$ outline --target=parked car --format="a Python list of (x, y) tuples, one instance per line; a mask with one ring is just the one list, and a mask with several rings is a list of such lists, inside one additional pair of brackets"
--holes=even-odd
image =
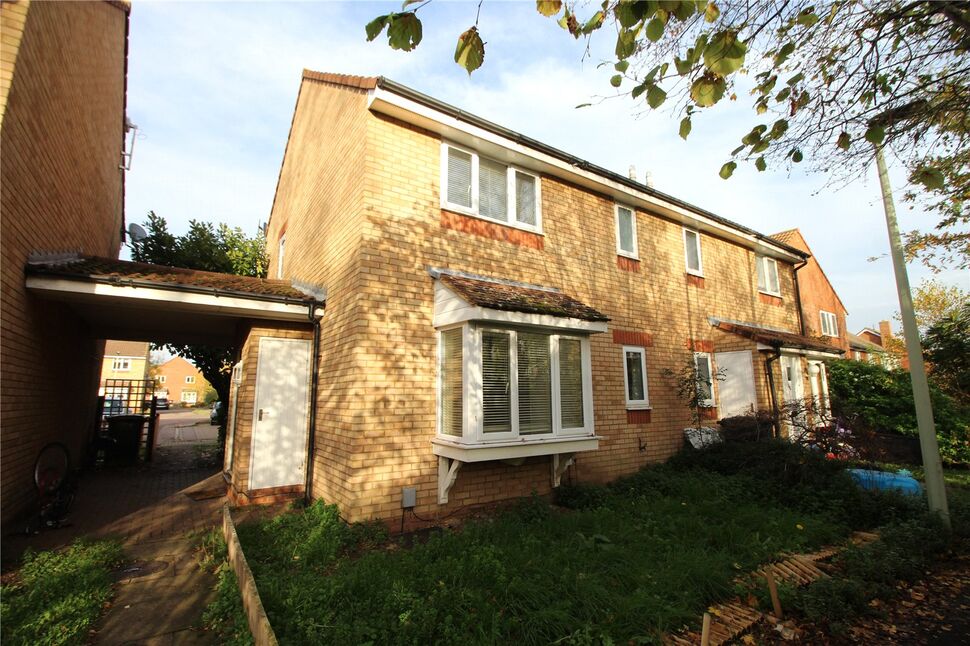
[(156, 410), (169, 410), (169, 401), (167, 397), (156, 397)]
[(111, 398), (105, 397), (104, 404), (102, 410), (102, 418), (106, 418), (121, 415), (130, 414), (132, 411), (125, 406), (125, 400), (121, 398)]
[(210, 425), (218, 425), (221, 414), (222, 408), (222, 401), (217, 401), (212, 404), (210, 415)]

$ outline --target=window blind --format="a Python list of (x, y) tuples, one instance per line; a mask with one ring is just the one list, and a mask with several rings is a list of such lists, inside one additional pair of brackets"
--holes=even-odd
[(766, 259), (763, 257), (758, 257), (756, 262), (758, 286), (759, 290), (767, 290), (767, 283), (765, 273), (765, 263)]
[(627, 397), (630, 402), (637, 402), (645, 400), (644, 385), (644, 379), (642, 367), (641, 354), (637, 352), (626, 351), (626, 362), (628, 393)]
[(534, 177), (520, 172), (515, 172), (515, 179), (516, 211), (516, 218), (518, 222), (534, 226), (536, 225), (536, 181)]
[(483, 393), (483, 433), (511, 433), (511, 386), (510, 363), (510, 334), (505, 332), (486, 331), (482, 332), (482, 371)]
[(698, 399), (701, 403), (709, 402), (712, 398), (712, 388), (710, 358), (706, 355), (695, 355), (695, 362), (697, 369)]
[(631, 210), (622, 207), (618, 207), (618, 232), (620, 248), (623, 251), (630, 254), (635, 254), (635, 250), (633, 226), (633, 214)]
[(441, 332), (440, 383), (440, 408), (439, 415), (442, 433), (460, 437), (462, 433), (462, 366), (463, 362), (462, 351), (462, 329), (458, 328)]
[(777, 268), (777, 262), (766, 258), (766, 264), (767, 282), (769, 290), (777, 294), (780, 290)]
[(559, 343), (559, 362), (561, 421), (562, 428), (583, 428), (585, 424), (583, 401), (582, 359), (581, 344), (578, 339), (570, 339), (562, 338)]
[(519, 435), (552, 433), (551, 406), (551, 374), (549, 340), (547, 335), (519, 332), (517, 338)]
[(472, 208), (472, 155), (456, 149), (448, 147), (447, 189), (447, 201), (453, 204), (464, 206), (468, 208)]
[(486, 217), (503, 220), (507, 220), (508, 198), (508, 167), (492, 160), (480, 158), (479, 165), (479, 213)]
[(686, 229), (685, 234), (685, 244), (688, 270), (696, 271), (700, 271), (700, 254), (698, 233)]

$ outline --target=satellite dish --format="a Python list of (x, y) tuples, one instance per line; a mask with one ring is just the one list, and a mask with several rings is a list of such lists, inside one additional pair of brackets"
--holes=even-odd
[(130, 238), (131, 242), (136, 243), (146, 239), (148, 235), (144, 228), (135, 223), (131, 223), (128, 228), (127, 232)]

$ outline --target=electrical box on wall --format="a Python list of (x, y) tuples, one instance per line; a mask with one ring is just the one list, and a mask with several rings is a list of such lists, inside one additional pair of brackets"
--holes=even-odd
[(404, 487), (402, 490), (402, 499), (401, 505), (403, 509), (410, 509), (416, 506), (416, 487)]

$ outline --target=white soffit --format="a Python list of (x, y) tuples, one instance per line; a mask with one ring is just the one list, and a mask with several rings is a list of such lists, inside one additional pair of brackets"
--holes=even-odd
[(671, 219), (706, 233), (714, 234), (760, 253), (792, 263), (802, 262), (802, 258), (750, 235), (644, 192), (637, 191), (595, 173), (578, 168), (552, 156), (523, 145), (479, 127), (462, 121), (432, 108), (384, 89), (378, 88), (369, 93), (368, 108), (439, 134), (445, 139), (472, 148), (488, 157), (514, 164), (537, 173), (556, 176), (588, 189)]

